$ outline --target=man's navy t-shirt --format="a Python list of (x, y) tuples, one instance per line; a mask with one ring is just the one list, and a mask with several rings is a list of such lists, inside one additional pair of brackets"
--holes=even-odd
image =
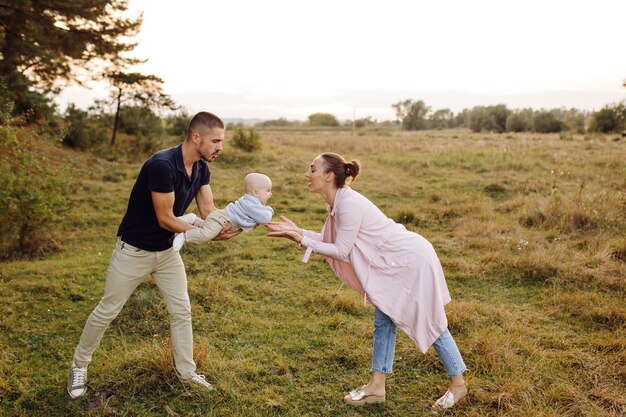
[(122, 237), (123, 241), (138, 248), (150, 251), (161, 251), (172, 247), (174, 233), (160, 227), (157, 218), (152, 199), (151, 192), (169, 193), (174, 191), (175, 199), (172, 213), (176, 216), (183, 215), (200, 188), (210, 182), (210, 170), (207, 162), (203, 160), (197, 161), (193, 166), (191, 178), (187, 175), (183, 162), (182, 145), (158, 152), (149, 158), (142, 167), (130, 195), (127, 211), (119, 227), (117, 235)]

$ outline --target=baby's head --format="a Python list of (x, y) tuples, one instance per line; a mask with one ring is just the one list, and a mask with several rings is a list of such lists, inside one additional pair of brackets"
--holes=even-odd
[(268, 201), (272, 194), (272, 183), (269, 177), (263, 174), (257, 173), (249, 173), (245, 178), (244, 183), (245, 193), (250, 194), (256, 196), (260, 200), (263, 205), (266, 205)]

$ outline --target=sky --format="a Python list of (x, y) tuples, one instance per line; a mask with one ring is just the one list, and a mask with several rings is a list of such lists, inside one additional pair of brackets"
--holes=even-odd
[[(131, 14), (143, 11), (144, 20), (133, 56), (149, 60), (131, 70), (162, 77), (165, 92), (190, 113), (206, 110), (225, 118), (306, 120), (314, 112), (328, 112), (343, 120), (368, 117), (381, 121), (395, 119), (392, 104), (408, 99), (422, 100), (434, 110), (448, 108), (455, 112), (480, 105), (506, 104), (510, 109), (531, 107), (535, 109), (562, 107), (595, 110), (626, 99), (626, 88), (621, 86), (626, 78), (626, 0), (579, 0), (429, 0), (317, 0), (313, 1), (245, 0), (212, 1), (208, 0), (129, 0)], [(83, 108), (108, 94), (107, 84), (92, 83), (90, 90), (73, 86), (64, 90), (57, 100), (62, 110), (70, 101)]]

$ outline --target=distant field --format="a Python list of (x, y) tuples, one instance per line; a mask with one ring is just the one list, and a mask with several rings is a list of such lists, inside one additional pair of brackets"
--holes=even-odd
[[(362, 162), (362, 174), (352, 187), (368, 197), (388, 215), (430, 240), (440, 256), (453, 299), (447, 308), (450, 327), (468, 366), (469, 401), (446, 416), (624, 416), (626, 408), (626, 142), (614, 137), (502, 134), (471, 134), (466, 131), (379, 132), (313, 131), (301, 130), (262, 130), (263, 150), (250, 155), (228, 146), (212, 167), (212, 187), (218, 207), (240, 196), (244, 174), (259, 170), (274, 179), (273, 209), (307, 228), (320, 230), (326, 213), (322, 199), (307, 192), (304, 174), (311, 160), (322, 151), (332, 151)], [(107, 162), (85, 154), (55, 150), (55, 157), (71, 160), (83, 184), (71, 198), (75, 203), (58, 234), (61, 250), (45, 258), (0, 263), (0, 416), (160, 416), (427, 416), (429, 405), (445, 391), (447, 377), (433, 349), (423, 356), (403, 334), (398, 337), (394, 375), (389, 380), (386, 405), (356, 410), (341, 403), (343, 394), (367, 381), (371, 354), (373, 308), (341, 284), (318, 255), (308, 265), (300, 262), (302, 252), (287, 241), (266, 238), (261, 228), (226, 242), (184, 247), (193, 311), (196, 359), (199, 369), (218, 389), (208, 397), (186, 392), (174, 374), (169, 344), (169, 326), (163, 300), (150, 279), (138, 289), (106, 334), (90, 368), (90, 389), (85, 397), (71, 402), (65, 390), (68, 365), (85, 320), (102, 295), (107, 266), (130, 190), (140, 165)]]

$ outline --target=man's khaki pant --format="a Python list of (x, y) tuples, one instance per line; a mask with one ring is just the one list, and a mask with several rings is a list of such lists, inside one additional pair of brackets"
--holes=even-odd
[(193, 358), (193, 340), (191, 318), (191, 308), (187, 288), (187, 278), (180, 254), (172, 249), (156, 252), (141, 250), (118, 239), (110, 263), (103, 297), (86, 321), (80, 340), (74, 354), (74, 363), (80, 367), (86, 367), (91, 361), (93, 353), (98, 346), (105, 331), (121, 310), (126, 302), (138, 285), (142, 283), (146, 275), (151, 274), (165, 301), (169, 315), (174, 358), (176, 369), (181, 379), (189, 379), (196, 368)]

